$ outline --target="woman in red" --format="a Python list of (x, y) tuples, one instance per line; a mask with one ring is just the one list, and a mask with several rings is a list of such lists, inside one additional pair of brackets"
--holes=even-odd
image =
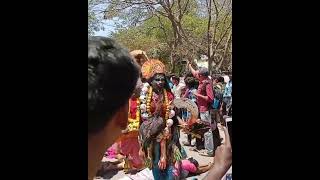
[(140, 120), (140, 101), (139, 99), (141, 82), (139, 79), (137, 86), (133, 93), (132, 97), (129, 100), (128, 121), (128, 125), (126, 129), (122, 131), (122, 135), (118, 138), (114, 145), (107, 150), (107, 157), (111, 158), (115, 158), (121, 161), (119, 163), (116, 167), (111, 166), (108, 168), (113, 169), (113, 168), (120, 169), (140, 169), (144, 167), (144, 163), (141, 157), (139, 157), (139, 150), (140, 148), (138, 140), (138, 132), (141, 121)]
[(119, 153), (127, 158), (127, 160), (126, 158), (128, 164), (125, 164), (126, 168), (130, 168), (128, 169), (134, 168), (139, 169), (143, 167), (143, 162), (141, 158), (139, 156), (139, 150), (140, 148), (138, 140), (138, 133), (140, 122), (140, 112), (139, 108), (140, 104), (140, 100), (138, 99), (139, 93), (138, 89), (130, 99), (129, 102), (128, 123), (127, 129), (122, 132), (123, 133), (117, 142), (119, 146)]

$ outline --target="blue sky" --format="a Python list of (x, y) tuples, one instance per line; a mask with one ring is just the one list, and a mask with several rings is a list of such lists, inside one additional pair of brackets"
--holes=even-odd
[(103, 20), (104, 25), (104, 29), (103, 31), (99, 31), (95, 32), (96, 37), (97, 36), (102, 36), (107, 37), (112, 33), (110, 32), (114, 32), (115, 31), (114, 22), (113, 20)]
[[(103, 13), (96, 13), (96, 17), (101, 20), (103, 24), (104, 30), (99, 30), (101, 31), (94, 32), (94, 35), (99, 36), (103, 36), (107, 37), (111, 35), (111, 33), (115, 31), (115, 20), (104, 20), (103, 15)], [(106, 3), (104, 3), (97, 5), (91, 8), (98, 12), (100, 11), (100, 12), (107, 8), (108, 6), (108, 4)]]

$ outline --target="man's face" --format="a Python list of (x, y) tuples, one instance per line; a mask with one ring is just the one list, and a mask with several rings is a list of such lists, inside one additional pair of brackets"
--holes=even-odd
[(155, 77), (154, 76), (152, 83), (151, 81), (152, 88), (157, 89), (163, 89), (165, 84), (165, 78), (164, 74), (156, 74)]

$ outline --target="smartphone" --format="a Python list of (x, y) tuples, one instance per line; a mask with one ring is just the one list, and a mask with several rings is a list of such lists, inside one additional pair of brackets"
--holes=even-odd
[(232, 180), (232, 174), (228, 173), (230, 174), (226, 174), (226, 180)]
[(181, 62), (182, 65), (186, 65), (187, 63), (188, 62), (184, 60), (182, 61)]

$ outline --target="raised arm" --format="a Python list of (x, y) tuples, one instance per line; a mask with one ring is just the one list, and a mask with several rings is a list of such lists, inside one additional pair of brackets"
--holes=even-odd
[(197, 71), (193, 69), (192, 65), (188, 62), (188, 64), (187, 65), (189, 69), (195, 78), (199, 79)]

